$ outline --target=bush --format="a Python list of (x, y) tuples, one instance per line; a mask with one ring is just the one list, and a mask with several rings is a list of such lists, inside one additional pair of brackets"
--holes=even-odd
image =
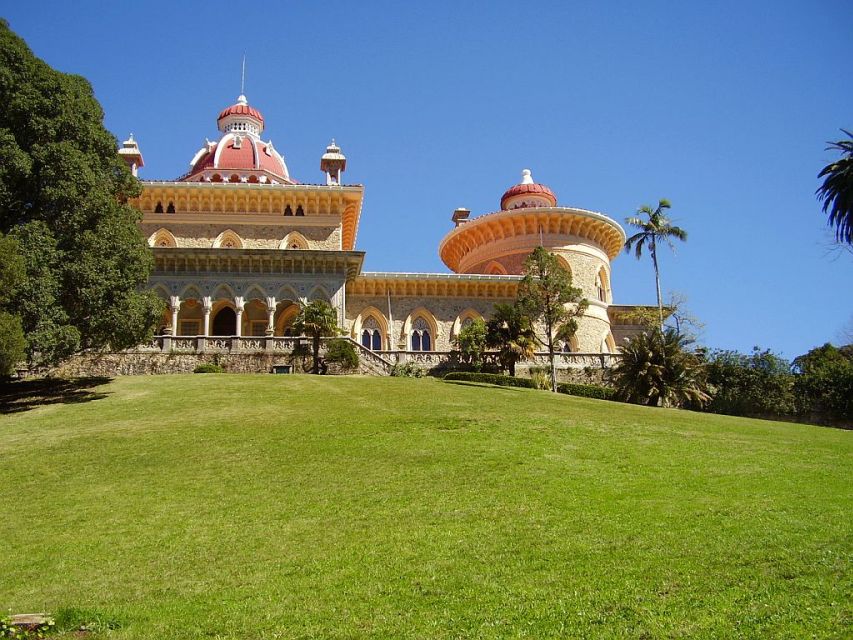
[(26, 342), (19, 317), (0, 311), (0, 379), (14, 372), (16, 365), (24, 361), (25, 355)]
[(412, 362), (405, 362), (407, 363), (393, 365), (390, 375), (394, 377), (402, 377), (421, 378), (426, 375), (426, 371)]
[(791, 373), (789, 362), (770, 351), (754, 347), (751, 354), (744, 354), (734, 351), (716, 350), (707, 355), (707, 378), (712, 398), (705, 408), (708, 412), (739, 416), (781, 416), (794, 414), (794, 395), (793, 391), (794, 377)]
[(529, 370), (531, 380), (535, 388), (541, 390), (550, 390), (551, 388), (550, 369), (545, 367), (531, 367)]
[(195, 368), (193, 372), (196, 373), (224, 373), (223, 367), (217, 364), (213, 363), (202, 363)]
[(565, 394), (582, 397), (606, 400), (615, 400), (615, 391), (613, 388), (597, 385), (565, 383), (559, 383), (557, 392)]
[(446, 375), (443, 379), (447, 381), (457, 381), (476, 382), (492, 384), (502, 386), (506, 386), (528, 388), (536, 388), (534, 382), (530, 379), (513, 377), (508, 375), (470, 372), (453, 372)]
[(358, 367), (359, 361), (359, 357), (357, 352), (353, 343), (346, 339), (336, 338), (329, 342), (325, 358), (326, 361), (339, 364), (344, 369), (354, 369)]

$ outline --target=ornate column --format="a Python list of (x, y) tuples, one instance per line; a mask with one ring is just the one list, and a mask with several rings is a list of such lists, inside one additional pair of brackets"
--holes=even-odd
[(203, 335), (206, 337), (210, 335), (210, 315), (212, 308), (212, 298), (209, 296), (205, 296), (202, 300), (204, 317), (203, 328)]
[(181, 300), (179, 296), (170, 296), (169, 303), (169, 308), (171, 312), (171, 335), (175, 336), (179, 335), (179, 329), (178, 325), (179, 319), (179, 313), (181, 304)]
[(242, 319), (244, 308), (245, 302), (243, 297), (239, 296), (234, 299), (236, 311), (236, 336), (239, 338), (242, 334)]
[(274, 336), (274, 320), (276, 308), (276, 297), (266, 297), (266, 303), (268, 315), (268, 323), (267, 328), (265, 332), (267, 336)]

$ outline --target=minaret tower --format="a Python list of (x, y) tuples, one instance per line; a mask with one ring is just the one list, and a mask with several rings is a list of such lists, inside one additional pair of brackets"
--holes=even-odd
[(138, 169), (144, 166), (143, 156), (140, 151), (137, 143), (134, 139), (132, 132), (128, 140), (123, 141), (122, 147), (118, 152), (120, 156), (128, 165), (134, 177), (137, 177)]
[(321, 158), (320, 168), (326, 175), (326, 185), (341, 185), (341, 173), (346, 170), (346, 157), (341, 153), (341, 149), (336, 144), (333, 138), (331, 143), (326, 149), (326, 151)]

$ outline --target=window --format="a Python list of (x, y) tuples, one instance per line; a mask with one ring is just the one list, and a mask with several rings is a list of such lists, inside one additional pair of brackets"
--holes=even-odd
[(175, 207), (173, 202), (169, 202), (168, 206), (166, 210), (166, 213), (173, 214), (175, 213)]
[(303, 208), (300, 204), (299, 206), (298, 204), (295, 215), (298, 216), (305, 216)]
[(424, 318), (418, 317), (412, 325), (411, 342), (411, 351), (431, 351), (431, 336), (429, 326)]
[(363, 324), (363, 329), (361, 335), (361, 344), (366, 348), (376, 351), (381, 350), (382, 345), (381, 334), (377, 321), (371, 316), (366, 319)]
[(293, 211), (290, 205), (289, 204), (285, 206), (284, 212), (284, 216), (293, 216)]
[(164, 213), (164, 209), (162, 204), (163, 203), (158, 201), (155, 207), (154, 213)]

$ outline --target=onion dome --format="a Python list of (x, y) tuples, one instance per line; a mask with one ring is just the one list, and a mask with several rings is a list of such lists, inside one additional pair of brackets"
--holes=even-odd
[(274, 147), (272, 141), (266, 142), (259, 138), (264, 128), (264, 119), (260, 112), (249, 105), (245, 96), (240, 94), (237, 103), (221, 111), (217, 120), (218, 129), (224, 134), (218, 142), (207, 141), (190, 162), (190, 171), (181, 179), (186, 181), (266, 183), (281, 183), (292, 184), (284, 158)]
[(519, 208), (538, 207), (554, 207), (557, 203), (556, 196), (549, 187), (533, 182), (530, 169), (523, 169), (522, 174), (522, 181), (506, 191), (501, 198), (501, 210), (507, 210)]

